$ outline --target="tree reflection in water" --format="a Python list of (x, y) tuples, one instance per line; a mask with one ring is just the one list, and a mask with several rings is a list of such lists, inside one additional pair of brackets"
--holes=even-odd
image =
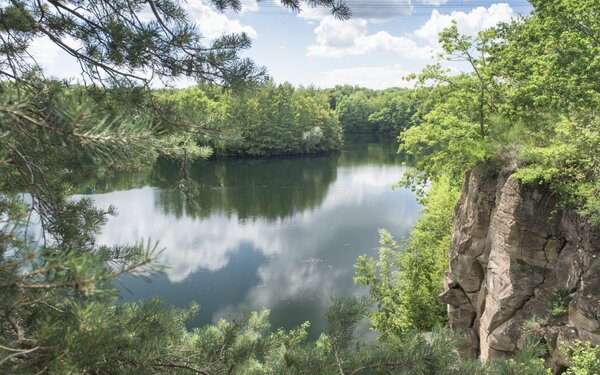
[[(156, 240), (165, 248), (161, 260), (169, 267), (164, 275), (157, 275), (151, 284), (131, 279), (122, 280), (123, 285), (134, 293), (123, 292), (123, 299), (138, 299), (158, 295), (170, 303), (182, 306), (194, 300), (202, 304), (201, 312), (191, 324), (206, 323), (222, 315), (265, 306), (272, 310), (271, 319), (274, 326), (292, 327), (309, 319), (313, 324), (311, 333), (321, 329), (323, 311), (333, 295), (361, 295), (366, 291), (354, 285), (352, 280), (356, 258), (363, 253), (375, 254), (378, 240), (377, 229), (384, 226), (399, 238), (412, 228), (419, 207), (413, 192), (390, 188), (401, 176), (404, 170), (395, 157), (394, 143), (362, 138), (348, 140), (342, 154), (272, 159), (214, 160), (190, 166), (187, 197), (176, 187), (180, 182), (179, 166), (164, 162), (138, 176), (129, 176), (130, 185), (126, 185), (127, 176), (89, 183), (87, 188), (99, 206), (116, 205), (120, 214), (107, 223), (98, 241), (106, 244), (131, 243), (142, 238)], [(112, 188), (117, 190), (101, 194), (97, 192)]]

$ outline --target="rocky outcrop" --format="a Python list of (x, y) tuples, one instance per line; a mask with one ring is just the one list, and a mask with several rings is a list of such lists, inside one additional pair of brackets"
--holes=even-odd
[(510, 356), (523, 344), (524, 331), (537, 335), (545, 340), (549, 349), (548, 362), (557, 372), (567, 364), (567, 358), (561, 351), (562, 344), (570, 345), (578, 339), (588, 340), (600, 345), (600, 231), (581, 220), (575, 213), (568, 210), (560, 210), (552, 193), (541, 187), (534, 188), (522, 185), (507, 171), (492, 175), (476, 169), (466, 174), (462, 195), (456, 209), (450, 251), (450, 267), (446, 279), (446, 291), (438, 298), (447, 303), (450, 326), (465, 333), (467, 338), (465, 356), (487, 359)]

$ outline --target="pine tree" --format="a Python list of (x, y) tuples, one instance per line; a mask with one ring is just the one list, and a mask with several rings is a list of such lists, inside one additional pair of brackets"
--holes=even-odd
[[(225, 35), (205, 45), (197, 27), (189, 22), (184, 8), (177, 2), (168, 0), (152, 1), (121, 0), (115, 1), (28, 1), (10, 0), (0, 6), (0, 372), (6, 373), (137, 373), (165, 368), (195, 371), (184, 362), (186, 343), (194, 341), (199, 334), (187, 332), (183, 323), (192, 310), (169, 310), (154, 302), (137, 305), (115, 306), (116, 294), (110, 283), (124, 274), (144, 276), (155, 270), (156, 244), (142, 243), (110, 248), (96, 245), (95, 237), (112, 210), (97, 210), (89, 200), (69, 201), (70, 185), (86, 174), (93, 174), (104, 168), (132, 167), (144, 160), (152, 160), (157, 153), (176, 153), (187, 147), (178, 139), (157, 140), (157, 120), (166, 113), (149, 94), (150, 77), (166, 82), (183, 75), (204, 82), (233, 85), (265, 79), (265, 70), (238, 53), (251, 45), (247, 35)], [(81, 67), (81, 77), (78, 85), (48, 80), (29, 51), (32, 42), (42, 36), (76, 59)], [(348, 17), (350, 11), (344, 4), (329, 0), (307, 1), (309, 6), (327, 6), (340, 18)], [(213, 5), (220, 10), (241, 8), (240, 0), (214, 0)], [(298, 9), (300, 2), (284, 0), (283, 5)], [(190, 148), (199, 156), (205, 156), (207, 151)]]

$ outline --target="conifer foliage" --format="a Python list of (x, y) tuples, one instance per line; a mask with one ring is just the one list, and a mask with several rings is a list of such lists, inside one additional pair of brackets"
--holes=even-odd
[[(265, 69), (256, 66), (251, 60), (240, 57), (239, 52), (250, 46), (250, 40), (245, 33), (225, 35), (206, 44), (205, 39), (196, 26), (189, 22), (187, 13), (178, 1), (166, 0), (69, 1), (55, 0), (10, 0), (3, 3), (0, 13), (1, 46), (3, 58), (0, 64), (0, 74), (17, 82), (26, 81), (31, 69), (41, 69), (29, 52), (32, 41), (43, 37), (48, 42), (55, 44), (78, 61), (81, 67), (82, 78), (89, 83), (105, 84), (122, 80), (132, 83), (145, 82), (152, 78), (166, 79), (184, 76), (222, 83), (230, 83), (262, 78)], [(311, 0), (304, 2), (311, 6), (323, 6), (331, 8), (331, 13), (340, 18), (347, 18), (350, 14), (349, 8), (342, 2), (331, 0)], [(220, 10), (230, 9), (241, 10), (241, 0), (212, 0), (213, 5)], [(301, 2), (296, 0), (282, 0), (282, 4), (298, 10)]]
[[(239, 363), (249, 368), (276, 346), (296, 336), (291, 333), (264, 334), (265, 313), (254, 315), (242, 322), (230, 322), (193, 332), (186, 331), (184, 322), (194, 310), (166, 309), (158, 301), (116, 306), (116, 293), (111, 283), (124, 274), (143, 277), (156, 270), (154, 259), (159, 248), (153, 243), (141, 243), (118, 247), (97, 246), (95, 238), (112, 209), (105, 211), (96, 209), (90, 200), (70, 200), (71, 185), (81, 174), (97, 172), (99, 168), (135, 163), (164, 148), (164, 142), (157, 142), (155, 135), (160, 131), (142, 109), (163, 113), (148, 98), (150, 79), (167, 80), (184, 75), (203, 81), (230, 84), (264, 79), (264, 71), (249, 60), (240, 58), (239, 51), (250, 46), (247, 35), (224, 36), (205, 46), (199, 31), (187, 20), (185, 10), (175, 1), (14, 1), (1, 2), (0, 13), (0, 293), (0, 373), (233, 373)], [(66, 83), (47, 80), (28, 49), (37, 37), (55, 44), (80, 63), (82, 85), (69, 87)], [(325, 5), (342, 19), (349, 12), (342, 3), (324, 0), (307, 2), (312, 6)], [(239, 9), (240, 1), (213, 1), (218, 9)], [(283, 0), (284, 5), (297, 8), (300, 2)]]

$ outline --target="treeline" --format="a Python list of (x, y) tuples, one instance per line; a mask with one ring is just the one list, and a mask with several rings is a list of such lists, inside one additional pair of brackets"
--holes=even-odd
[(402, 131), (419, 122), (416, 115), (420, 97), (411, 89), (398, 89), (375, 90), (351, 86), (339, 86), (333, 89), (295, 88), (288, 83), (278, 84), (268, 82), (241, 90), (224, 90), (215, 86), (200, 86), (184, 89), (166, 89), (157, 91), (157, 97), (162, 106), (169, 106), (171, 111), (170, 123), (185, 124), (188, 129), (213, 129), (213, 138), (204, 133), (199, 142), (212, 147), (218, 156), (273, 156), (290, 154), (313, 153), (337, 150), (341, 147), (344, 133), (376, 133), (395, 139)]
[(195, 139), (199, 145), (211, 147), (218, 156), (269, 156), (316, 153), (339, 150), (343, 142), (342, 129), (335, 112), (329, 108), (328, 99), (324, 92), (311, 88), (295, 88), (289, 84), (276, 84), (268, 82), (236, 90), (229, 90), (214, 86), (203, 85), (184, 89), (165, 89), (155, 91), (156, 99), (163, 107), (169, 108), (168, 117), (160, 120), (167, 126), (172, 123), (181, 128), (181, 133), (196, 134)]
[(331, 108), (335, 109), (345, 133), (378, 133), (389, 136), (398, 136), (401, 131), (415, 124), (413, 117), (417, 106), (411, 89), (392, 88), (383, 90), (376, 90), (346, 85), (326, 90)]
[[(100, 102), (103, 109), (112, 114), (118, 113), (129, 117), (133, 114), (160, 130), (158, 137), (163, 142), (157, 150), (158, 154), (170, 158), (218, 156), (223, 157), (263, 157), (304, 154), (312, 154), (339, 150), (343, 143), (344, 134), (361, 133), (380, 134), (392, 139), (418, 122), (417, 109), (420, 98), (410, 89), (373, 90), (359, 87), (342, 86), (331, 89), (319, 89), (312, 87), (295, 87), (288, 83), (276, 84), (270, 81), (259, 84), (249, 85), (242, 88), (226, 89), (216, 85), (204, 84), (182, 89), (157, 89), (131, 107), (131, 97), (137, 95), (135, 90), (114, 89), (107, 91), (92, 91), (94, 100)], [(70, 91), (80, 96), (89, 95), (89, 91), (74, 87)]]

